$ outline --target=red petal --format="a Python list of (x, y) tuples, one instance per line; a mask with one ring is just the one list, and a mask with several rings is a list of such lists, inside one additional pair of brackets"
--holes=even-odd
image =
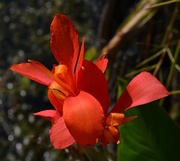
[(31, 61), (31, 63), (27, 63), (15, 64), (10, 67), (11, 70), (16, 72), (30, 79), (47, 86), (53, 81), (52, 75), (51, 75), (49, 70), (44, 66), (40, 63), (39, 62)]
[(107, 67), (108, 63), (108, 59), (106, 57), (105, 59), (105, 54), (102, 54), (99, 58), (96, 63), (96, 66), (104, 73)]
[(53, 145), (56, 149), (62, 149), (67, 147), (74, 143), (75, 141), (71, 134), (70, 135), (69, 131), (66, 126), (63, 118), (61, 117), (60, 117), (56, 119), (53, 124), (52, 127), (49, 132), (50, 134), (50, 140)]
[(48, 90), (48, 97), (51, 103), (54, 107), (59, 113), (62, 117), (62, 111), (63, 101), (60, 100), (56, 97), (55, 97), (51, 91), (52, 90)]
[(143, 72), (141, 73), (132, 79), (132, 80), (128, 85), (122, 95), (121, 95), (119, 99), (112, 110), (112, 112), (120, 112), (120, 113), (129, 108), (130, 108), (148, 103), (159, 99), (167, 96), (170, 94), (158, 79), (147, 72)]
[(45, 73), (50, 77), (53, 79), (55, 79), (53, 77), (53, 73), (44, 66), (44, 65), (37, 61), (32, 60), (28, 60), (28, 62), (32, 63), (32, 64), (41, 70), (45, 72), (43, 73)]
[(53, 121), (53, 117), (54, 119), (57, 115), (57, 111), (55, 110), (46, 110), (42, 111), (34, 113), (35, 116), (39, 116), (51, 121)]
[(59, 113), (55, 110), (43, 110), (45, 111), (41, 111), (33, 114), (36, 116), (39, 116), (49, 120), (52, 121), (53, 124), (52, 127), (49, 132), (50, 134), (50, 139), (53, 145), (56, 149), (62, 149), (67, 147), (75, 142), (74, 138), (72, 136), (69, 132), (69, 131), (66, 126), (62, 117), (60, 117)]
[(81, 91), (80, 91), (79, 95), (75, 97), (69, 97), (64, 101), (63, 112), (63, 117), (68, 128), (70, 132), (76, 141), (78, 143), (83, 146), (88, 145), (94, 145), (97, 141), (101, 134), (103, 129), (103, 122), (104, 116), (102, 108), (99, 102), (91, 95), (85, 92)]
[(106, 114), (109, 107), (110, 99), (108, 95), (108, 85), (105, 77), (103, 74), (96, 65), (86, 60), (84, 60), (83, 63), (83, 67), (80, 71), (78, 77), (78, 84), (80, 89), (89, 93), (95, 97), (101, 104), (104, 110), (105, 115)]
[(79, 56), (77, 63), (75, 72), (76, 76), (78, 75), (79, 71), (81, 68), (83, 63), (84, 57), (84, 39), (83, 37), (82, 42), (81, 48)]
[(76, 30), (74, 26), (69, 18), (63, 15), (57, 14), (54, 18), (51, 24), (50, 28), (51, 34), (51, 38), (50, 43), (52, 51), (55, 57), (59, 64), (61, 63), (65, 65), (73, 72), (78, 57), (79, 47), (78, 35)]

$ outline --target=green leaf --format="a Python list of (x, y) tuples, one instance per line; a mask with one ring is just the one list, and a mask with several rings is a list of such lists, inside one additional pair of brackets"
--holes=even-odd
[(122, 78), (118, 78), (118, 87), (117, 100), (119, 97), (123, 92), (128, 83), (127, 80), (126, 80)]
[(88, 61), (93, 61), (94, 59), (97, 55), (97, 49), (95, 47), (91, 47), (87, 49), (85, 53), (85, 59), (90, 60)]
[(121, 142), (118, 146), (118, 161), (178, 161), (180, 158), (180, 131), (179, 127), (175, 124), (163, 109), (155, 102), (153, 103), (131, 109), (126, 111), (126, 115), (131, 116), (138, 116), (136, 119), (120, 127), (121, 137)]

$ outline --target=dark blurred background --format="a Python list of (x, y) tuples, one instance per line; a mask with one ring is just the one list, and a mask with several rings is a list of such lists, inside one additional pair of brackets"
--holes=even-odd
[[(25, 62), (29, 59), (40, 61), (51, 70), (52, 64), (56, 62), (50, 49), (49, 42), (50, 37), (49, 32), (50, 25), (53, 18), (56, 13), (64, 14), (71, 18), (78, 31), (80, 40), (85, 35), (86, 47), (86, 57), (93, 60), (99, 56), (119, 29), (127, 28), (125, 21), (128, 15), (132, 15), (130, 22), (137, 13), (133, 13), (143, 1), (101, 0), (56, 0), (52, 1), (44, 0), (31, 0), (27, 1), (21, 0), (1, 0), (0, 3), (0, 95), (0, 160), (5, 161), (46, 161), (69, 160), (77, 160), (84, 155), (76, 147), (58, 151), (53, 148), (49, 141), (48, 131), (51, 125), (48, 121), (33, 116), (33, 113), (45, 109), (52, 108), (47, 98), (46, 92), (47, 88), (29, 80), (9, 70), (9, 68), (12, 64)], [(177, 47), (179, 36), (180, 35), (178, 25), (180, 20), (178, 3), (173, 3), (167, 5), (158, 7), (145, 15), (144, 21), (140, 20), (122, 36), (122, 40), (111, 50), (106, 50), (109, 60), (109, 68), (107, 75), (109, 83), (110, 95), (112, 99), (112, 104), (116, 100), (117, 90), (117, 78), (122, 77), (129, 80), (137, 73), (145, 69), (153, 73), (166, 85), (170, 91), (180, 89), (180, 76), (178, 68), (174, 70), (172, 80), (167, 85), (167, 78), (172, 63), (167, 53), (164, 54), (162, 50), (161, 56), (157, 57), (138, 68), (137, 65), (144, 60), (166, 47), (168, 47), (173, 55)], [(174, 95), (162, 103), (169, 115), (179, 124), (180, 99), (179, 95)], [(160, 69), (152, 65), (160, 63), (161, 60)], [(116, 154), (111, 151), (109, 155)], [(179, 58), (177, 58), (177, 65), (179, 62)]]

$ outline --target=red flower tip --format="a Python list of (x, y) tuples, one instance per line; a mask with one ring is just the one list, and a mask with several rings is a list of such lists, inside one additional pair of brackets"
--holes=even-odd
[(70, 19), (67, 16), (58, 14), (56, 15), (55, 15), (50, 27), (51, 36), (50, 45), (55, 58), (56, 58), (57, 61), (60, 65), (60, 63), (66, 65), (71, 72), (73, 72), (77, 62), (79, 53), (79, 44), (78, 35), (76, 30)]
[(30, 60), (29, 63), (27, 63), (15, 64), (10, 67), (10, 70), (14, 71), (24, 76), (41, 84), (48, 86), (53, 80), (53, 75), (45, 66), (40, 63), (39, 62)]
[(149, 73), (147, 72), (143, 72), (138, 75), (134, 77), (128, 85), (123, 93), (120, 97), (115, 105), (112, 110), (112, 112), (120, 112), (120, 113), (130, 108), (148, 103), (165, 97), (169, 95), (171, 95), (158, 79)]

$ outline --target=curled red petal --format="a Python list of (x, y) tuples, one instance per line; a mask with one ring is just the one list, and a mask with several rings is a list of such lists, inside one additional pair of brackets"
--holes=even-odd
[(83, 63), (83, 67), (79, 72), (78, 78), (78, 82), (77, 82), (80, 89), (89, 93), (95, 97), (101, 104), (103, 108), (105, 114), (106, 114), (109, 107), (110, 101), (110, 99), (108, 95), (108, 86), (107, 81), (104, 75), (95, 64), (90, 62), (86, 60), (84, 60)]
[(51, 36), (50, 45), (54, 56), (59, 64), (61, 63), (65, 65), (73, 72), (75, 67), (78, 56), (79, 48), (79, 44), (78, 35), (76, 30), (70, 19), (64, 15), (56, 14), (58, 15), (55, 15), (50, 27)]
[(78, 74), (80, 69), (81, 69), (83, 63), (84, 57), (84, 44), (85, 38), (83, 38), (82, 41), (82, 43), (80, 51), (77, 62), (76, 67), (74, 73), (75, 71), (76, 79), (77, 79)]
[(34, 113), (35, 116), (39, 116), (48, 120), (53, 121), (53, 120), (57, 115), (57, 111), (55, 110), (45, 110), (43, 111), (42, 111)]
[(110, 113), (107, 118), (106, 121), (106, 126), (117, 126), (121, 125), (125, 117), (126, 116), (122, 113)]
[(143, 72), (141, 73), (132, 79), (132, 80), (128, 85), (123, 93), (115, 105), (112, 110), (112, 112), (118, 112), (122, 113), (123, 111), (133, 107), (145, 104), (159, 99), (167, 96), (170, 94), (167, 90), (158, 79), (149, 73), (147, 72)]
[(83, 146), (89, 145), (93, 145), (96, 143), (102, 132), (103, 128), (104, 115), (103, 110), (99, 102), (91, 95), (83, 91), (80, 91), (79, 95), (75, 97), (69, 97), (64, 101), (63, 110), (63, 117), (68, 128), (70, 132), (76, 141), (78, 143)]
[(102, 54), (96, 62), (96, 66), (104, 73), (107, 67), (108, 63), (108, 59), (104, 57), (107, 55), (103, 54)]
[(36, 62), (35, 64), (35, 61), (30, 61), (32, 62), (28, 63), (15, 64), (10, 67), (11, 70), (16, 72), (26, 77), (39, 83), (47, 86), (53, 81), (53, 77), (50, 73), (50, 72), (45, 66), (38, 62), (38, 63)]
[(67, 128), (65, 123), (63, 117), (59, 117), (55, 119), (53, 123), (52, 127), (49, 132), (50, 136), (50, 140), (53, 146), (57, 149), (63, 149), (69, 146), (74, 143), (75, 143), (75, 139), (72, 136)]

